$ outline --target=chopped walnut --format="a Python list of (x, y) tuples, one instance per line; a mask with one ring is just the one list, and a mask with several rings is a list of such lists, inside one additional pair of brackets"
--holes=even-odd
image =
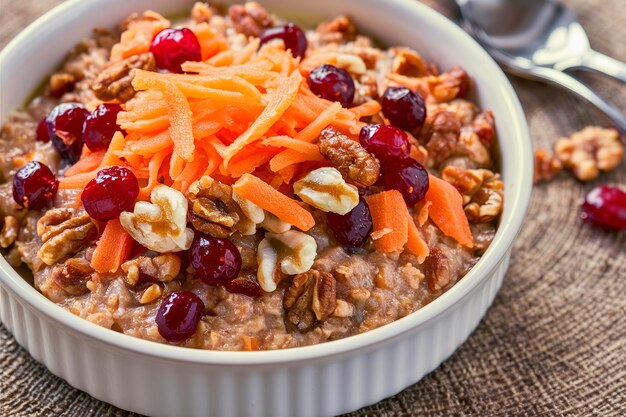
[(431, 72), (423, 58), (415, 51), (409, 48), (403, 47), (399, 47), (395, 48), (392, 48), (391, 52), (394, 56), (392, 64), (392, 72), (409, 77), (421, 77), (431, 75)]
[(259, 37), (264, 29), (274, 26), (274, 21), (268, 12), (257, 2), (247, 2), (243, 5), (237, 4), (231, 6), (228, 11), (228, 14), (233, 24), (234, 29), (238, 32), (250, 37)]
[(67, 293), (71, 295), (80, 295), (89, 292), (87, 283), (90, 282), (91, 277), (94, 272), (89, 263), (89, 262), (82, 258), (70, 258), (62, 265), (56, 265), (51, 272), (51, 280), (55, 283)]
[(215, 237), (224, 238), (229, 236), (235, 231), (235, 227), (241, 218), (241, 211), (238, 204), (233, 199), (233, 194), (232, 187), (215, 180), (208, 176), (204, 176), (199, 180), (191, 184), (189, 188), (188, 197), (191, 204), (190, 217), (190, 221), (194, 228), (197, 230)]
[(3, 248), (7, 248), (14, 243), (18, 236), (19, 230), (19, 222), (16, 217), (12, 216), (6, 216), (4, 219), (4, 223), (0, 232), (0, 246)]
[(157, 185), (150, 194), (151, 202), (140, 201), (135, 204), (133, 213), (127, 212), (122, 212), (119, 219), (123, 228), (138, 242), (148, 249), (161, 253), (174, 252), (189, 249), (194, 235), (193, 231), (186, 227), (188, 206), (187, 199), (178, 191), (164, 185)]
[(37, 223), (37, 232), (43, 243), (37, 253), (38, 257), (47, 265), (52, 265), (62, 259), (77, 253), (93, 240), (97, 237), (97, 228), (87, 213), (76, 214), (74, 210), (66, 208), (53, 208), (45, 213)]
[(541, 181), (549, 181), (562, 170), (562, 165), (559, 159), (549, 151), (545, 149), (540, 149), (534, 152), (534, 173), (533, 180), (535, 184)]
[(484, 169), (469, 170), (452, 166), (446, 166), (441, 173), (441, 178), (450, 183), (460, 192), (463, 197), (464, 210), (469, 220), (474, 223), (484, 223), (492, 221), (500, 215), (503, 205), (503, 184), (500, 178), (499, 174), (494, 174), (492, 171)]
[(191, 11), (191, 15), (196, 23), (208, 23), (213, 16), (213, 11), (210, 6), (206, 3), (202, 2), (196, 2), (193, 6)]
[(62, 72), (51, 75), (49, 82), (48, 88), (50, 95), (56, 97), (60, 97), (64, 94), (72, 89), (76, 80), (74, 75)]
[(446, 102), (460, 97), (464, 97), (469, 89), (471, 84), (471, 79), (465, 70), (458, 66), (456, 66), (439, 75), (429, 77), (428, 82), (431, 94), (437, 102)]
[(424, 135), (428, 138), (425, 146), (428, 156), (428, 165), (432, 165), (437, 166), (444, 161), (453, 155), (457, 149), (459, 136), (461, 128), (461, 124), (455, 113), (445, 110), (438, 110), (433, 113), (428, 115), (424, 131), (421, 135), (423, 139)]
[(378, 88), (378, 84), (375, 77), (369, 73), (367, 73), (362, 75), (362, 76), (355, 80), (355, 95), (352, 103), (356, 106), (372, 100), (378, 100), (379, 96)]
[(490, 111), (485, 111), (477, 116), (474, 120), (472, 124), (472, 130), (480, 139), (483, 143), (490, 144), (494, 140), (495, 121), (494, 114)]
[(312, 266), (317, 254), (317, 244), (314, 238), (302, 232), (294, 230), (290, 230), (283, 233), (266, 233), (265, 237), (259, 244), (257, 250), (257, 261), (258, 265), (257, 278), (262, 289), (267, 292), (272, 292), (277, 288), (277, 284), (283, 279), (283, 274), (294, 275), (308, 271)]
[(400, 277), (414, 290), (418, 289), (421, 282), (425, 278), (424, 274), (410, 263), (407, 263), (399, 269)]
[(153, 257), (143, 256), (124, 262), (121, 266), (122, 271), (126, 273), (124, 280), (127, 284), (135, 287), (142, 277), (147, 280), (153, 280), (161, 282), (169, 282), (175, 279), (179, 274), (181, 266), (181, 261), (179, 257), (173, 254), (164, 254)]
[(336, 282), (331, 273), (314, 270), (309, 271), (295, 276), (290, 286), (285, 293), (283, 301), (283, 305), (286, 313), (285, 319), (288, 327), (292, 327), (302, 332), (310, 330), (320, 321), (324, 321), (334, 313), (337, 304), (336, 299)]
[(343, 318), (351, 317), (355, 314), (356, 309), (354, 305), (344, 300), (338, 299), (336, 301), (336, 306), (332, 316)]
[(341, 15), (329, 21), (323, 22), (318, 25), (315, 32), (319, 35), (319, 40), (320, 44), (337, 43), (344, 43), (355, 39), (357, 33), (356, 28), (352, 21), (347, 16)]
[(360, 143), (349, 138), (345, 135), (331, 128), (326, 128), (321, 132), (319, 142), (319, 147), (321, 154), (328, 158), (331, 162), (340, 172), (348, 182), (363, 188), (372, 185), (378, 180), (380, 173), (380, 164), (378, 160), (361, 146)]
[(161, 285), (156, 284), (152, 284), (143, 292), (140, 298), (139, 302), (142, 304), (147, 304), (152, 302), (161, 297), (162, 293)]
[(565, 168), (572, 170), (577, 179), (584, 181), (589, 181), (598, 177), (600, 171), (609, 171), (618, 166), (622, 159), (624, 154), (624, 147), (620, 140), (618, 132), (614, 129), (606, 129), (598, 127), (585, 127), (587, 128), (573, 134), (568, 138), (562, 138), (557, 141), (554, 147), (556, 155), (563, 164)]
[(149, 52), (131, 56), (121, 61), (110, 63), (97, 77), (94, 81), (92, 88), (96, 95), (100, 100), (107, 101), (116, 100), (121, 102), (125, 102), (131, 99), (136, 93), (132, 85), (133, 74), (132, 69), (142, 69), (148, 71), (155, 71), (155, 65), (154, 56)]
[(424, 269), (426, 278), (431, 291), (438, 291), (445, 287), (450, 283), (451, 277), (450, 265), (447, 257), (439, 247), (434, 247), (430, 249), (430, 253), (422, 265)]
[(463, 155), (467, 155), (471, 161), (475, 162), (482, 167), (487, 167), (491, 165), (491, 152), (487, 146), (473, 130), (463, 128), (460, 133), (458, 143), (458, 147), (457, 152)]
[(294, 183), (293, 188), (295, 194), (305, 202), (320, 210), (344, 215), (353, 209), (359, 203), (359, 195), (356, 187), (346, 183), (341, 174), (336, 168), (324, 167), (312, 171)]

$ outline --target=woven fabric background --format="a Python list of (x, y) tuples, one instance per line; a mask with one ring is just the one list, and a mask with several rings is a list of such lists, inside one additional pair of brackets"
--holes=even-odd
[[(626, 416), (626, 234), (599, 232), (582, 223), (579, 218), (579, 202), (584, 193), (599, 182), (626, 185), (626, 163), (622, 162), (618, 169), (590, 184), (581, 184), (566, 174), (535, 188), (526, 222), (516, 243), (509, 271), (502, 289), (480, 326), (463, 346), (433, 373), (396, 396), (348, 415), (352, 417), (378, 416), (519, 415), (548, 416)], [(94, 399), (54, 376), (19, 346), (7, 330), (0, 324), (0, 416), (131, 416), (135, 415)], [(530, 81), (512, 79), (526, 112), (535, 147), (549, 147), (560, 135), (567, 135), (590, 124), (606, 125), (606, 121), (590, 107), (565, 92)], [(626, 61), (626, 2), (622, 0), (567, 0), (580, 19), (596, 49)], [(0, 0), (0, 47), (4, 46), (21, 29), (62, 0)], [(582, 78), (606, 98), (626, 110), (626, 89), (623, 84), (595, 74), (580, 74)], [(445, 13), (448, 9), (443, 2), (428, 0), (428, 4)]]

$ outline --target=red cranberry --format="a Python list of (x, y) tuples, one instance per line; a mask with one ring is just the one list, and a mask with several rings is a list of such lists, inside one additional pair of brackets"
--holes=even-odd
[(344, 107), (350, 105), (353, 101), (355, 90), (353, 79), (345, 69), (325, 64), (314, 69), (308, 76), (308, 84), (312, 92), (319, 97), (327, 100), (339, 102)]
[(201, 299), (192, 292), (173, 292), (164, 298), (156, 316), (156, 322), (158, 330), (162, 337), (169, 341), (180, 341), (188, 338), (193, 335), (204, 311), (205, 306)]
[(233, 293), (243, 294), (250, 297), (255, 298), (260, 296), (262, 292), (260, 285), (255, 281), (248, 279), (244, 277), (238, 277), (224, 284), (224, 287), (228, 292)]
[(150, 49), (154, 56), (157, 69), (166, 70), (176, 73), (183, 73), (181, 66), (185, 61), (201, 61), (201, 49), (200, 44), (195, 34), (190, 29), (186, 28), (177, 29), (171, 28), (166, 28), (159, 32), (152, 41)]
[(424, 99), (417, 93), (405, 87), (388, 87), (384, 93), (382, 99), (382, 110), (385, 117), (394, 125), (406, 130), (412, 130), (420, 127), (424, 124), (426, 117), (426, 107)]
[(83, 125), (89, 113), (80, 103), (61, 103), (52, 109), (46, 118), (46, 123), (49, 136), (55, 148), (63, 158), (67, 160), (71, 163), (75, 163), (79, 160), (82, 150), (83, 143), (82, 136)]
[(586, 196), (582, 206), (582, 219), (600, 228), (613, 231), (626, 230), (626, 192), (617, 187), (604, 185), (592, 189)]
[(286, 47), (284, 48), (291, 50), (293, 56), (297, 58), (299, 57), (303, 57), (307, 49), (308, 43), (305, 33), (297, 26), (292, 23), (288, 23), (287, 25), (269, 28), (263, 31), (260, 37), (262, 45), (274, 39), (281, 39)]
[(429, 186), (428, 171), (419, 163), (412, 159), (402, 159), (382, 166), (382, 176), (384, 185), (386, 190), (394, 189), (400, 191), (406, 201), (407, 205), (412, 206), (424, 198)]
[(82, 193), (81, 198), (84, 208), (93, 219), (101, 221), (106, 221), (118, 217), (122, 211), (128, 211), (132, 210), (136, 199), (139, 193), (139, 186), (136, 176), (128, 168), (117, 166), (112, 166), (99, 171), (96, 177), (89, 182), (85, 187)]
[(109, 103), (105, 103), (99, 105), (86, 119), (83, 128), (83, 140), (85, 144), (90, 150), (94, 151), (107, 149), (115, 132), (122, 129), (117, 124), (117, 115), (122, 109), (119, 104)]
[(46, 122), (46, 118), (45, 117), (41, 119), (41, 120), (37, 127), (36, 132), (36, 140), (43, 143), (46, 143), (50, 141), (50, 137), (48, 133), (48, 130)]
[(235, 245), (227, 239), (216, 238), (200, 233), (196, 233), (195, 237), (190, 249), (190, 256), (191, 264), (196, 272), (196, 276), (208, 285), (224, 285), (238, 276), (242, 263), (242, 259), (239, 251)]
[(392, 161), (398, 159), (408, 158), (410, 154), (410, 144), (407, 135), (403, 130), (391, 125), (376, 125), (367, 125), (362, 128), (359, 136), (360, 142), (366, 150), (372, 153), (381, 161)]
[(13, 179), (13, 198), (18, 205), (31, 210), (40, 210), (51, 205), (53, 201), (58, 188), (58, 181), (48, 166), (37, 161), (31, 161), (18, 170)]
[(361, 247), (369, 235), (372, 228), (372, 220), (369, 208), (365, 200), (360, 199), (359, 203), (351, 211), (344, 215), (340, 215), (335, 213), (326, 213), (327, 222), (335, 237), (341, 244), (354, 247)]

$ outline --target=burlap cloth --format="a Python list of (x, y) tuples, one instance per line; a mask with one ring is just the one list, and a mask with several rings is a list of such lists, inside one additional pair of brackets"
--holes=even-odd
[[(505, 283), (491, 308), (476, 331), (452, 357), (422, 381), (393, 397), (348, 415), (352, 417), (372, 416), (523, 415), (567, 416), (580, 415), (626, 416), (626, 232), (620, 234), (600, 232), (580, 223), (578, 201), (595, 184), (582, 184), (563, 174), (551, 182), (535, 188), (526, 222), (516, 243)], [(0, 324), (0, 416), (129, 416), (133, 415), (78, 391), (50, 373), (17, 344), (13, 337)], [(561, 135), (568, 134), (587, 125), (607, 123), (595, 111), (565, 92), (529, 81), (513, 79), (528, 118), (535, 147), (549, 147)], [(568, 0), (569, 4), (580, 18), (595, 48), (626, 62), (626, 2), (622, 0)], [(4, 46), (17, 32), (61, 0), (0, 0), (0, 45)], [(626, 89), (623, 84), (595, 75), (586, 74), (583, 78), (605, 97), (626, 110)], [(626, 184), (626, 164), (622, 163), (616, 171), (602, 176), (596, 183)], [(428, 0), (439, 10), (444, 5)]]

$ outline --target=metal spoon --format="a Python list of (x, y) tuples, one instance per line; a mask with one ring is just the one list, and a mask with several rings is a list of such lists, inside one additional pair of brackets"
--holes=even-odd
[(609, 75), (626, 83), (626, 64), (591, 49), (587, 35), (573, 13), (561, 4), (550, 0), (456, 0), (461, 12), (464, 26), (507, 71), (522, 77), (542, 80), (568, 89), (592, 104), (609, 117), (621, 133), (626, 133), (626, 118), (620, 110), (608, 103), (587, 86), (563, 71), (583, 68), (590, 69)]

